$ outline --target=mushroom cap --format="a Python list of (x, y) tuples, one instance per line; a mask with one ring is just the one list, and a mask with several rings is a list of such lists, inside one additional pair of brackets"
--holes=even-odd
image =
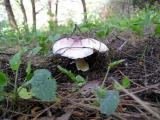
[(53, 53), (56, 54), (61, 54), (59, 55), (63, 56), (73, 59), (83, 58), (88, 56), (92, 54), (93, 54), (94, 50), (101, 52), (104, 52), (109, 50), (105, 44), (94, 39), (90, 38), (81, 39), (69, 38), (63, 38), (59, 40), (53, 45)]

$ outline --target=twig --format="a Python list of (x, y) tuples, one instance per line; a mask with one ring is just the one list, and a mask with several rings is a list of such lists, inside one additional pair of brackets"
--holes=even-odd
[(118, 49), (118, 51), (121, 51), (123, 47), (127, 44), (128, 40), (124, 42)]
[(108, 67), (106, 74), (103, 81), (101, 86), (104, 87), (105, 81), (107, 80), (108, 74), (110, 70), (110, 67)]
[(33, 120), (37, 120), (37, 118), (45, 112), (49, 110), (51, 108), (55, 106), (55, 104), (52, 105), (45, 109), (33, 118)]
[(141, 105), (142, 105), (144, 109), (150, 113), (155, 117), (159, 119), (160, 119), (160, 115), (154, 111), (148, 106), (144, 103), (146, 102), (144, 102), (133, 94), (134, 93), (130, 93), (127, 89), (123, 88), (113, 77), (111, 79), (117, 84), (122, 87), (122, 90), (135, 100)]

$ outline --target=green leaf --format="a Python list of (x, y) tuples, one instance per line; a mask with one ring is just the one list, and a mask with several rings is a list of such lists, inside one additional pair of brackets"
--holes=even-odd
[(81, 75), (77, 75), (75, 78), (76, 80), (76, 84), (77, 82), (79, 86), (81, 86), (85, 84), (86, 82), (86, 81)]
[(120, 99), (119, 92), (117, 91), (107, 91), (106, 95), (100, 102), (100, 109), (101, 113), (108, 115), (108, 116), (113, 114), (116, 110), (119, 104), (120, 100), (119, 97)]
[(68, 71), (68, 70), (64, 68), (59, 65), (57, 67), (59, 70), (60, 71), (69, 77), (72, 81), (76, 83), (80, 86), (84, 85), (86, 82), (86, 81), (82, 76), (78, 75), (76, 75), (70, 71)]
[(123, 58), (122, 60), (120, 60), (110, 63), (108, 67), (110, 68), (108, 69), (112, 69), (125, 61)]
[(2, 72), (0, 72), (0, 86), (3, 86), (7, 84), (9, 77), (8, 79), (7, 75)]
[(125, 76), (122, 81), (122, 85), (125, 89), (126, 88), (130, 87), (130, 83), (131, 85), (130, 80), (127, 76)]
[(56, 98), (56, 94), (57, 86), (55, 79), (52, 78), (51, 74), (48, 70), (44, 69), (38, 69), (40, 70), (36, 70), (34, 73), (34, 75), (30, 81), (29, 81), (31, 85), (31, 92), (32, 96), (36, 97), (37, 98), (42, 100), (49, 101), (54, 100)]
[(10, 64), (10, 66), (12, 70), (16, 70), (17, 71), (18, 70), (21, 63), (21, 54), (22, 56), (21, 52), (16, 53), (12, 58), (11, 58), (9, 62)]
[(27, 75), (31, 73), (31, 59), (30, 59), (27, 64), (27, 66), (26, 71)]
[(18, 87), (18, 92), (19, 90), (18, 94), (20, 98), (24, 99), (28, 99), (32, 98), (31, 92), (28, 92), (26, 88), (24, 88), (20, 87), (19, 89)]
[(101, 87), (100, 85), (96, 90), (96, 97), (99, 101), (100, 100), (106, 96), (106, 89)]
[(126, 75), (125, 77), (123, 77), (122, 81), (122, 85), (118, 84), (119, 83), (114, 83), (114, 88), (117, 90), (122, 90), (124, 88), (130, 87), (130, 83), (131, 85), (130, 80)]
[(30, 58), (27, 64), (26, 73), (27, 73), (26, 78), (26, 80), (30, 80), (31, 79), (30, 75), (31, 77), (31, 66), (32, 62)]
[(12, 56), (12, 57), (9, 62), (10, 64), (10, 66), (12, 70), (16, 70), (17, 71), (18, 70), (21, 63), (21, 58), (23, 54), (27, 51), (27, 48), (25, 47), (23, 48), (19, 51), (19, 52)]

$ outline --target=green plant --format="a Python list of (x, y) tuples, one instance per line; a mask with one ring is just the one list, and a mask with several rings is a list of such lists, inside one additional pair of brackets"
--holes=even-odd
[(86, 81), (82, 76), (78, 75), (76, 75), (70, 71), (64, 68), (62, 68), (59, 64), (57, 67), (59, 71), (63, 73), (69, 77), (70, 79), (71, 80), (77, 84), (79, 86), (81, 86), (85, 84), (86, 82)]
[(95, 93), (96, 95), (97, 100), (99, 104), (100, 111), (105, 114), (108, 115), (110, 115), (114, 113), (119, 104), (120, 100), (119, 91), (117, 91), (117, 90), (121, 90), (121, 87), (125, 88), (130, 86), (130, 81), (128, 77), (126, 75), (123, 79), (122, 82), (122, 86), (120, 86), (115, 83), (114, 82), (114, 86), (116, 90), (112, 90), (107, 90), (104, 86), (104, 84), (107, 78), (109, 71), (125, 61), (126, 60), (120, 60), (113, 62), (108, 65), (107, 71), (103, 81), (101, 85), (102, 86), (100, 86), (97, 88)]
[[(28, 56), (30, 57), (27, 65), (26, 72), (27, 73), (26, 77), (27, 81), (25, 81), (20, 85), (18, 87), (17, 83), (18, 77), (18, 72), (20, 67), (22, 55), (28, 50), (25, 48), (22, 49), (11, 58), (9, 62), (10, 64), (11, 69), (16, 72), (14, 83), (14, 88), (13, 93), (11, 92), (6, 93), (4, 89), (5, 86), (7, 86), (8, 80), (9, 78), (2, 72), (0, 72), (0, 100), (4, 100), (4, 96), (8, 95), (16, 101), (18, 97), (18, 96), (23, 99), (29, 99), (33, 97), (40, 99), (40, 100), (49, 101), (55, 100), (56, 96), (56, 92), (57, 88), (56, 80), (54, 79), (49, 71), (45, 69), (39, 69), (35, 71), (34, 72), (32, 76), (31, 73), (31, 61), (32, 57), (38, 53), (41, 49), (42, 48), (38, 47), (30, 51)], [(27, 79), (28, 78), (30, 79)]]
[(28, 54), (29, 59), (27, 63), (26, 73), (27, 75), (26, 76), (26, 80), (30, 80), (32, 76), (31, 71), (32, 57), (39, 53), (42, 48), (41, 47), (37, 47), (35, 48), (29, 52), (29, 56)]
[(9, 62), (10, 64), (11, 69), (16, 72), (14, 83), (14, 98), (16, 102), (17, 96), (17, 87), (18, 73), (21, 62), (21, 58), (22, 56), (27, 50), (28, 49), (24, 48), (22, 49), (17, 53), (13, 56), (12, 57)]
[(5, 98), (3, 97), (7, 94), (4, 92), (4, 88), (7, 84), (9, 79), (7, 75), (5, 73), (1, 72), (0, 73), (0, 101), (1, 101)]
[[(20, 97), (24, 99), (28, 99), (32, 98), (32, 96), (37, 98), (41, 100), (48, 101), (50, 101), (55, 100), (56, 96), (56, 92), (57, 88), (56, 80), (53, 78), (52, 78), (51, 74), (48, 70), (44, 69), (39, 69), (35, 71), (33, 76), (30, 80), (25, 83), (20, 87), (19, 88), (19, 89), (18, 93)], [(29, 90), (28, 91), (26, 87), (30, 86), (31, 84), (31, 89)]]

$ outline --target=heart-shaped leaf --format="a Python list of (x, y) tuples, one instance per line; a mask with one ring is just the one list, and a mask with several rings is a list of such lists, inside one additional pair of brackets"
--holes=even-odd
[(52, 78), (51, 74), (48, 70), (44, 69), (38, 69), (40, 70), (36, 70), (34, 73), (34, 76), (32, 78), (29, 82), (31, 85), (31, 92), (32, 96), (36, 97), (37, 98), (42, 100), (49, 101), (54, 100), (56, 98), (56, 94), (57, 86), (55, 79)]
[(100, 100), (100, 111), (104, 114), (108, 115), (108, 116), (113, 114), (118, 106), (118, 105), (120, 101), (119, 96), (119, 92), (117, 91), (107, 91), (106, 94), (106, 96)]

